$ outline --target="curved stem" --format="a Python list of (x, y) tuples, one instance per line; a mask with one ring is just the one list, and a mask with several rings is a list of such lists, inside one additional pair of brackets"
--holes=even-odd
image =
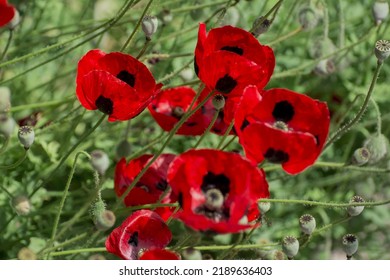
[(339, 138), (355, 125), (358, 121), (359, 122), (364, 113), (365, 112), (376, 84), (382, 65), (383, 64), (378, 61), (377, 66), (375, 70), (374, 75), (369, 88), (368, 92), (364, 101), (359, 111), (355, 117), (342, 127), (335, 133), (330, 137), (325, 145), (324, 150), (328, 147)]
[(216, 149), (221, 149), (222, 146), (226, 139), (229, 135), (234, 125), (234, 120), (232, 120), (232, 121), (229, 125), (227, 129), (221, 139)]
[(1, 148), (0, 149), (0, 155), (5, 152), (8, 146), (10, 141), (10, 137), (6, 137), (2, 135), (1, 134), (0, 136), (2, 136), (6, 139), (5, 140)]
[[(61, 199), (57, 214), (53, 225), (51, 237), (50, 242), (49, 240), (47, 248), (48, 247), (50, 248), (54, 242), (55, 237), (56, 235), (59, 222), (63, 207), (64, 207), (65, 201), (68, 194), (69, 189), (71, 181), (72, 181), (73, 175), (75, 171), (78, 158), (81, 154), (85, 155), (89, 160), (91, 158), (89, 154), (83, 151), (79, 151), (76, 155), (74, 159), (73, 165), (68, 177), (67, 183), (66, 183), (62, 198)], [(47, 256), (47, 260), (50, 256), (50, 251)]]
[(373, 105), (376, 112), (377, 120), (377, 134), (378, 136), (381, 135), (382, 131), (382, 124), (381, 113), (378, 105), (373, 98), (372, 100), (371, 98), (371, 101)]
[(133, 38), (141, 24), (143, 19), (147, 12), (149, 8), (153, 1), (154, 0), (149, 0), (149, 1), (142, 14), (135, 27), (134, 28), (133, 32), (131, 34), (128, 38), (125, 43), (120, 50), (120, 52), (126, 51), (125, 50), (130, 44)]
[(9, 35), (6, 45), (2, 54), (0, 58), (0, 62), (4, 59), (11, 43), (13, 36), (13, 30), (9, 30)]
[(75, 99), (74, 96), (70, 96), (72, 97), (67, 97), (60, 100), (56, 100), (38, 103), (27, 104), (16, 106), (11, 107), (10, 112), (15, 112), (24, 110), (28, 109), (41, 108), (49, 107), (53, 107), (64, 104), (69, 103), (76, 100)]
[(307, 200), (284, 199), (259, 199), (258, 202), (282, 203), (289, 204), (300, 204), (306, 206), (317, 206), (333, 208), (345, 208), (351, 206), (365, 206), (370, 207), (383, 205), (390, 204), (390, 199), (382, 201), (372, 202), (347, 203), (340, 203), (322, 202)]
[(146, 51), (146, 50), (148, 46), (151, 41), (150, 39), (146, 38), (143, 47), (139, 53), (136, 58), (139, 59), (141, 58)]
[(21, 164), (23, 163), (23, 162), (27, 157), (27, 155), (28, 149), (25, 149), (24, 152), (23, 156), (19, 160), (12, 164), (8, 165), (0, 165), (0, 170), (8, 170), (13, 169), (17, 167)]
[(275, 40), (267, 44), (268, 46), (272, 46), (283, 41), (292, 37), (299, 33), (303, 30), (302, 25), (294, 30), (284, 35), (279, 37)]
[(13, 197), (13, 195), (5, 188), (6, 187), (2, 185), (4, 184), (0, 184), (0, 188), (7, 194), (10, 199), (14, 198)]

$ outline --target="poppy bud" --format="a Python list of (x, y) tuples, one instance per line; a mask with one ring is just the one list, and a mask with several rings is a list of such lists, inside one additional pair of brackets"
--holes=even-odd
[(314, 29), (318, 24), (319, 20), (319, 15), (316, 10), (309, 6), (303, 6), (298, 12), (298, 20), (302, 27), (302, 29), (306, 31)]
[(189, 248), (187, 248), (182, 251), (182, 255), (185, 260), (202, 260), (202, 255), (200, 251), (195, 249), (191, 247)]
[(372, 164), (377, 162), (381, 160), (387, 155), (388, 149), (388, 139), (382, 134), (378, 135), (373, 135), (370, 137), (365, 141), (363, 146), (368, 149), (371, 155), (369, 160), (368, 162)]
[(259, 211), (260, 209), (261, 214), (265, 214), (266, 213), (270, 210), (271, 204), (270, 202), (259, 202), (258, 205)]
[(308, 214), (305, 214), (301, 216), (299, 220), (300, 227), (303, 233), (307, 234), (308, 235), (312, 234), (312, 233), (316, 227), (316, 221), (314, 217), (312, 215)]
[(383, 0), (379, 0), (375, 2), (372, 7), (372, 8), (373, 15), (376, 25), (382, 24), (380, 23), (388, 16), (389, 12), (389, 5), (387, 1)]
[(105, 210), (99, 215), (97, 215), (95, 223), (97, 229), (101, 231), (104, 231), (111, 228), (115, 223), (116, 219), (115, 213), (109, 210)]
[(370, 152), (367, 148), (363, 147), (361, 148), (356, 149), (352, 157), (351, 162), (352, 164), (360, 166), (366, 164), (369, 160), (371, 156)]
[(347, 257), (347, 259), (351, 259), (352, 255), (353, 255), (357, 252), (358, 248), (358, 240), (356, 236), (352, 234), (347, 234), (343, 236), (342, 240), (344, 252), (346, 253)]
[[(351, 216), (356, 216), (360, 214), (364, 209), (364, 206), (349, 206), (347, 209), (348, 214)], [(350, 199), (350, 203), (361, 203), (366, 201), (360, 196), (353, 196), (351, 200)]]
[(299, 242), (295, 237), (291, 236), (287, 236), (283, 238), (282, 245), (283, 252), (287, 255), (288, 259), (293, 259), (297, 254), (299, 250)]
[(14, 197), (13, 197), (11, 201), (11, 204), (18, 216), (25, 216), (29, 214), (31, 210), (31, 203), (28, 197), (24, 195), (19, 195)]
[(153, 16), (145, 16), (142, 21), (142, 29), (146, 36), (147, 40), (150, 40), (152, 35), (157, 31), (158, 25), (158, 21), (157, 17)]
[(165, 9), (162, 11), (161, 18), (162, 20), (165, 25), (169, 23), (173, 20), (173, 16), (171, 12), (169, 11), (171, 10)]
[(117, 146), (116, 151), (116, 155), (117, 159), (124, 158), (128, 157), (131, 153), (131, 146), (129, 142), (125, 139), (126, 140), (122, 140)]
[(18, 11), (18, 10), (15, 9), (15, 13), (13, 18), (7, 25), (7, 27), (11, 30), (15, 29), (15, 28), (20, 22), (20, 15)]
[(37, 258), (36, 254), (30, 249), (28, 247), (24, 247), (20, 249), (18, 253), (18, 259), (21, 260), (36, 260)]
[(390, 55), (390, 41), (388, 40), (378, 40), (375, 45), (375, 54), (378, 60), (378, 62), (383, 63), (383, 61), (389, 57)]
[(267, 32), (272, 22), (267, 19), (263, 19), (265, 18), (262, 16), (261, 16), (255, 20), (252, 27), (252, 34), (256, 37), (262, 34)]
[(228, 8), (225, 15), (223, 19), (222, 18), (221, 26), (232, 25), (230, 26), (235, 26), (238, 24), (240, 17), (239, 11), (234, 6), (232, 7)]
[(35, 134), (33, 128), (30, 126), (21, 126), (19, 129), (18, 134), (18, 138), (20, 142), (24, 147), (26, 150), (30, 148), (33, 143), (35, 138)]
[(94, 169), (101, 175), (104, 175), (109, 166), (109, 159), (106, 153), (100, 150), (96, 150), (91, 153), (91, 164)]
[(188, 68), (187, 68), (183, 70), (179, 74), (181, 78), (185, 81), (191, 81), (194, 77), (194, 71), (192, 69)]
[(14, 130), (16, 125), (16, 123), (14, 119), (4, 114), (0, 114), (0, 135), (1, 133), (4, 137), (9, 138)]
[(212, 102), (213, 105), (216, 110), (220, 110), (224, 108), (225, 104), (225, 99), (223, 95), (222, 94), (218, 94), (213, 97)]
[(3, 113), (8, 112), (11, 106), (11, 102), (10, 97), (11, 93), (9, 88), (7, 87), (0, 87), (0, 114)]

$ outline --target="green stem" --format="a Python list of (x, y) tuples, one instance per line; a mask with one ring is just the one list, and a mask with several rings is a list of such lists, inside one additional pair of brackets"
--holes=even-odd
[(10, 137), (4, 137), (5, 136), (1, 135), (0, 136), (3, 136), (5, 139), (5, 140), (1, 148), (0, 149), (0, 155), (5, 152), (8, 146), (10, 141)]
[(283, 41), (292, 37), (299, 33), (303, 30), (302, 26), (301, 26), (296, 29), (290, 32), (289, 33), (279, 37), (275, 40), (267, 44), (268, 46), (272, 46)]
[(12, 41), (13, 35), (13, 30), (9, 30), (9, 35), (6, 45), (2, 54), (0, 58), (0, 62), (4, 59), (6, 55)]
[(149, 1), (143, 12), (136, 25), (133, 31), (128, 38), (125, 43), (120, 50), (120, 52), (124, 52), (125, 50), (130, 44), (137, 31), (141, 24), (149, 8), (153, 1), (154, 0), (149, 0)]
[(234, 143), (234, 140), (238, 137), (236, 135), (232, 137), (221, 149), (222, 151), (226, 149), (233, 141)]
[(151, 39), (146, 38), (143, 47), (139, 53), (136, 58), (139, 59), (141, 58), (146, 51), (146, 50), (148, 46), (151, 41)]
[(177, 13), (193, 11), (194, 10), (203, 9), (205, 8), (219, 5), (224, 4), (228, 1), (225, 0), (223, 1), (215, 2), (211, 3), (198, 5), (187, 7), (178, 8), (170, 10), (171, 13), (173, 14)]
[(372, 100), (371, 98), (371, 101), (373, 105), (376, 112), (377, 120), (377, 136), (380, 136), (382, 132), (382, 124), (381, 113), (378, 105), (373, 98)]
[(4, 184), (0, 184), (0, 188), (7, 194), (10, 199), (14, 198), (13, 197), (13, 195), (5, 188), (6, 187), (2, 185)]
[(268, 17), (272, 14), (274, 14), (273, 18), (270, 21), (271, 24), (273, 20), (275, 16), (275, 15), (281, 6), (283, 2), (283, 0), (279, 0), (271, 9), (265, 16), (263, 16), (262, 20), (259, 21), (256, 26), (253, 26), (249, 31), (249, 32), (253, 32), (255, 30), (260, 26), (262, 25), (264, 21), (268, 19)]
[(306, 206), (316, 206), (334, 208), (345, 208), (351, 206), (365, 206), (370, 207), (384, 205), (390, 204), (390, 199), (381, 201), (374, 202), (370, 202), (348, 203), (338, 203), (326, 202), (322, 202), (307, 200), (284, 199), (259, 199), (258, 202), (282, 203), (285, 204), (300, 204)]
[(224, 134), (221, 139), (216, 149), (218, 150), (221, 149), (222, 146), (226, 139), (229, 135), (234, 125), (234, 120), (232, 120)]
[(69, 255), (81, 253), (101, 252), (107, 252), (106, 248), (104, 247), (101, 247), (97, 248), (88, 248), (76, 249), (64, 251), (58, 252), (53, 252), (49, 254), (52, 256), (52, 257), (57, 256)]
[(330, 137), (325, 145), (324, 150), (337, 140), (357, 123), (358, 123), (366, 110), (367, 107), (374, 89), (382, 66), (382, 62), (381, 64), (378, 60), (377, 65), (377, 66), (375, 70), (374, 75), (369, 88), (368, 92), (364, 101), (359, 111), (356, 116), (342, 127), (335, 133)]
[(38, 259), (39, 259), (42, 254), (54, 251), (58, 249), (61, 249), (71, 244), (81, 240), (87, 237), (88, 237), (88, 233), (85, 232), (85, 233), (79, 235), (67, 240), (64, 242), (60, 243), (57, 245), (50, 248), (44, 249), (37, 253)]
[(49, 101), (45, 102), (28, 104), (11, 107), (10, 112), (15, 112), (24, 110), (29, 109), (39, 108), (52, 107), (56, 107), (56, 106), (68, 103), (75, 101), (74, 95), (70, 97), (66, 97), (60, 100)]
[[(53, 225), (51, 237), (50, 241), (48, 243), (48, 247), (50, 248), (54, 242), (56, 235), (59, 222), (63, 207), (64, 207), (65, 201), (69, 190), (70, 184), (73, 178), (73, 175), (75, 171), (78, 158), (81, 154), (85, 155), (89, 160), (91, 158), (89, 154), (83, 151), (79, 151), (76, 155), (74, 159), (73, 165), (66, 184), (65, 187), (63, 194), (54, 223)], [(50, 251), (47, 256), (47, 260), (50, 256)]]
[(193, 147), (193, 149), (195, 149), (199, 146), (206, 136), (211, 130), (215, 123), (218, 118), (220, 111), (221, 110), (216, 110), (215, 114), (214, 115), (212, 120), (209, 125), (205, 131), (201, 136)]
[(17, 167), (21, 164), (23, 163), (23, 162), (27, 157), (28, 149), (25, 149), (24, 152), (23, 156), (19, 160), (12, 164), (8, 165), (0, 165), (0, 170), (8, 170), (13, 169)]

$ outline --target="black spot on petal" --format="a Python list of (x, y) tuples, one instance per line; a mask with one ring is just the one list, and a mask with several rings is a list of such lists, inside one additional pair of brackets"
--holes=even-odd
[(138, 245), (138, 232), (136, 231), (133, 233), (132, 233), (128, 241), (128, 244), (131, 246), (137, 247)]
[(196, 55), (194, 58), (194, 70), (197, 76), (200, 76), (198, 75), (199, 73), (199, 67), (196, 61)]
[(223, 50), (235, 53), (239, 55), (243, 55), (244, 52), (243, 49), (236, 46), (225, 46), (220, 49)]
[(185, 123), (188, 127), (192, 127), (197, 125), (197, 122), (187, 122)]
[(272, 113), (273, 117), (278, 121), (282, 121), (286, 123), (292, 119), (295, 113), (293, 106), (288, 101), (284, 100), (276, 103), (274, 109)]
[(118, 73), (116, 77), (126, 83), (132, 87), (134, 87), (135, 83), (135, 77), (134, 75), (130, 73), (125, 70), (123, 70), (119, 73)]
[(316, 140), (316, 145), (319, 146), (320, 142), (319, 135), (316, 135), (314, 136)]
[(243, 119), (245, 120), (243, 121), (241, 126), (240, 129), (242, 131), (250, 124), (248, 120), (247, 119)]
[(218, 80), (215, 86), (215, 88), (216, 90), (225, 94), (227, 94), (231, 92), (236, 86), (237, 85), (237, 81), (227, 74), (225, 74), (225, 76), (219, 79)]
[(203, 177), (203, 181), (201, 187), (202, 190), (205, 194), (210, 188), (215, 188), (219, 190), (225, 196), (229, 193), (230, 189), (230, 179), (223, 174), (219, 174), (215, 175), (214, 173), (210, 172), (209, 172)]
[(289, 155), (283, 151), (281, 150), (276, 150), (272, 148), (269, 148), (264, 155), (265, 158), (269, 161), (276, 164), (282, 164), (288, 161), (289, 159)]
[(101, 95), (96, 99), (95, 104), (99, 111), (103, 112), (104, 113), (109, 115), (113, 113), (113, 103), (111, 99), (109, 98), (104, 97)]
[(167, 181), (163, 179), (157, 183), (156, 186), (157, 189), (163, 191), (165, 191), (168, 185)]
[(178, 195), (178, 199), (177, 200), (179, 204), (180, 207), (183, 208), (183, 194), (180, 192)]

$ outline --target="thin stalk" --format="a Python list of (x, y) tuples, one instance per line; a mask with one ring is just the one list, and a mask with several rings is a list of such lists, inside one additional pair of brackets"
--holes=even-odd
[(390, 204), (390, 199), (381, 201), (371, 202), (365, 202), (347, 203), (343, 203), (323, 202), (307, 200), (285, 199), (259, 199), (258, 202), (283, 203), (281, 204), (299, 204), (305, 206), (316, 206), (332, 208), (345, 208), (351, 206), (364, 206), (371, 207), (385, 205)]
[(25, 149), (24, 152), (23, 156), (17, 161), (15, 163), (8, 165), (0, 165), (0, 170), (8, 170), (13, 169), (17, 167), (24, 162), (24, 161), (27, 157), (28, 149)]
[(234, 120), (232, 120), (224, 134), (221, 139), (216, 149), (221, 149), (222, 146), (226, 139), (229, 135), (234, 125)]
[(216, 110), (216, 111), (214, 115), (212, 120), (207, 128), (201, 136), (193, 147), (193, 149), (196, 149), (201, 143), (207, 135), (211, 130), (215, 123), (218, 118), (220, 111), (221, 110)]
[(372, 100), (371, 98), (371, 101), (373, 105), (376, 112), (377, 126), (377, 136), (380, 136), (382, 132), (382, 124), (381, 113), (378, 105), (373, 98)]
[(0, 62), (4, 59), (6, 55), (12, 41), (13, 35), (13, 30), (9, 30), (9, 35), (6, 45), (0, 58)]

